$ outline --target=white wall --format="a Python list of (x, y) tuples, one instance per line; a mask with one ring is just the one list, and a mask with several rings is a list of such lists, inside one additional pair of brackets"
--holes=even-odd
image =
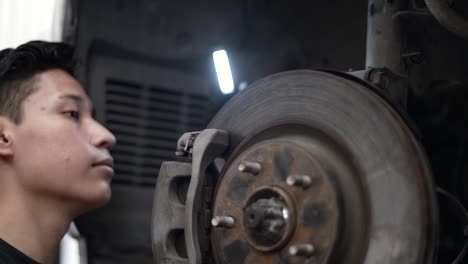
[(0, 0), (0, 50), (5, 48), (14, 47), (31, 40), (36, 40), (59, 41), (61, 40), (65, 0)]

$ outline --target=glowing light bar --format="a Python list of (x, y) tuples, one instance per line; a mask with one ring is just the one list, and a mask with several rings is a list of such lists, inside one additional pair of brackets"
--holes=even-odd
[(234, 90), (234, 84), (228, 57), (227, 52), (224, 50), (218, 50), (214, 52), (213, 53), (213, 58), (217, 76), (221, 92), (224, 94), (229, 94), (233, 92)]

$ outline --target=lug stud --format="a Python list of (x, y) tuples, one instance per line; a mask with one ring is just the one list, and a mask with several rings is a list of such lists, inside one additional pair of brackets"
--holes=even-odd
[(291, 256), (300, 256), (309, 257), (313, 255), (315, 251), (315, 249), (313, 245), (311, 244), (301, 244), (297, 245), (290, 246), (288, 251)]
[(240, 172), (249, 173), (256, 175), (260, 172), (262, 168), (260, 164), (261, 163), (249, 161), (244, 161), (239, 164), (238, 169)]
[(288, 176), (286, 180), (286, 183), (290, 186), (296, 186), (301, 187), (305, 189), (309, 187), (311, 185), (312, 181), (310, 176), (304, 175), (294, 175), (292, 176)]
[(234, 218), (233, 218), (229, 216), (216, 216), (211, 219), (211, 225), (214, 227), (218, 227), (231, 228), (234, 224)]

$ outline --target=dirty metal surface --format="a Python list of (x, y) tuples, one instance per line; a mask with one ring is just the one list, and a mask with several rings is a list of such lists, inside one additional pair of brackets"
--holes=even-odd
[(167, 263), (188, 264), (186, 249), (177, 247), (184, 239), (184, 233), (185, 199), (181, 199), (176, 190), (183, 184), (189, 182), (192, 168), (191, 163), (175, 162), (164, 162), (161, 167), (154, 198), (152, 217), (152, 242), (153, 254), (155, 263)]
[[(215, 201), (213, 215), (227, 215), (234, 218), (234, 225), (230, 228), (213, 228), (212, 233), (213, 252), (217, 257), (218, 263), (278, 263), (278, 259), (282, 259), (286, 263), (327, 263), (337, 238), (339, 217), (339, 210), (335, 187), (318, 162), (305, 148), (292, 142), (275, 141), (262, 143), (251, 147), (243, 153), (233, 162), (220, 183)], [(293, 245), (310, 244), (313, 248), (313, 252), (310, 256), (292, 255), (288, 253)], [(245, 161), (258, 162), (261, 166), (261, 170), (257, 175), (239, 171), (239, 165)], [(310, 185), (308, 186), (293, 183), (287, 179), (296, 176), (303, 176), (310, 177)]]
[(153, 206), (152, 225), (152, 240), (155, 263), (174, 264), (182, 264), (186, 263), (199, 264), (203, 261), (202, 245), (200, 245), (202, 233), (198, 222), (204, 199), (203, 187), (205, 183), (206, 171), (210, 163), (228, 147), (228, 135), (225, 131), (214, 129), (206, 129), (200, 132), (190, 132), (183, 135), (178, 143), (178, 151), (182, 146), (184, 155), (190, 153), (192, 163), (172, 162), (164, 162), (161, 168), (156, 187)]
[(185, 209), (184, 223), (185, 231), (185, 241), (189, 263), (194, 264), (202, 264), (203, 258), (200, 242), (200, 227), (198, 222), (199, 218), (199, 211), (201, 210), (203, 201), (203, 186), (205, 182), (206, 171), (208, 167), (214, 160), (218, 156), (228, 147), (228, 135), (226, 131), (214, 129), (205, 129), (199, 133), (193, 143), (192, 156), (192, 168), (189, 186), (188, 188)]
[[(383, 99), (363, 84), (330, 73), (307, 70), (300, 70), (273, 75), (258, 81), (232, 98), (218, 113), (207, 127), (225, 130), (229, 133), (229, 148), (222, 154), (227, 164), (218, 181), (214, 204), (215, 214), (231, 214), (235, 224), (228, 228), (212, 228), (212, 247), (218, 256), (217, 263), (292, 263), (283, 257), (287, 252), (289, 256), (318, 254), (322, 243), (326, 246), (325, 252), (331, 248), (331, 254), (309, 263), (338, 263), (395, 264), (399, 263), (418, 264), (434, 263), (437, 229), (438, 223), (434, 189), (430, 170), (424, 153), (411, 131), (396, 111)], [(316, 171), (324, 170), (323, 181), (332, 183), (321, 187), (326, 191), (335, 190), (336, 200), (329, 200), (325, 207), (336, 213), (337, 223), (331, 217), (325, 232), (331, 232), (332, 240), (318, 243), (316, 249), (302, 244), (292, 248), (284, 246), (266, 250), (253, 246), (263, 241), (250, 238), (243, 222), (244, 209), (256, 203), (248, 204), (257, 189), (277, 187), (284, 191), (292, 201), (295, 214), (299, 215), (301, 211), (314, 211), (295, 201), (289, 185), (273, 177), (274, 159), (272, 154), (263, 154), (273, 163), (264, 167), (271, 172), (264, 174), (258, 171), (258, 182), (247, 175), (238, 173), (240, 159), (246, 155), (255, 155), (254, 147), (271, 143), (270, 149), (279, 144), (288, 144), (292, 142), (305, 149), (311, 159), (318, 163)], [(309, 219), (302, 223), (296, 222), (296, 227), (288, 242), (296, 238), (297, 234), (307, 234), (306, 224), (315, 222)], [(281, 223), (263, 223), (263, 227), (273, 227), (277, 236), (287, 235), (287, 231), (281, 231)], [(309, 195), (307, 199), (323, 199), (327, 197), (315, 193)], [(320, 241), (319, 236), (310, 235), (307, 239)], [(288, 203), (275, 201), (272, 208)], [(239, 234), (230, 233), (229, 229), (239, 229)], [(229, 195), (236, 187), (240, 192)], [(277, 213), (273, 213), (275, 221), (278, 221)], [(264, 202), (255, 205), (261, 208)], [(251, 166), (250, 171), (257, 171)], [(314, 188), (313, 182), (309, 188)]]

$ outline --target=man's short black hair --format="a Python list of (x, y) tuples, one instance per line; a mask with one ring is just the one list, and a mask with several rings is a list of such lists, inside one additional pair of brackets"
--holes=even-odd
[(52, 69), (61, 69), (72, 75), (74, 69), (73, 48), (67, 44), (41, 41), (32, 41), (19, 46), (15, 49), (5, 49), (0, 51), (0, 115), (7, 117), (15, 123), (20, 123), (22, 116), (22, 101), (36, 90), (34, 77), (39, 73)]

